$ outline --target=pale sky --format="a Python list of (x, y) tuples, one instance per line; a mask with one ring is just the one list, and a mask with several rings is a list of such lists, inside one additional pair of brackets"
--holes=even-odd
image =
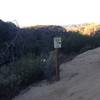
[(100, 0), (0, 0), (0, 19), (1, 19), (5, 21), (10, 21), (15, 22), (16, 19), (20, 27), (26, 26), (39, 25), (62, 25), (75, 24), (91, 22), (100, 22)]

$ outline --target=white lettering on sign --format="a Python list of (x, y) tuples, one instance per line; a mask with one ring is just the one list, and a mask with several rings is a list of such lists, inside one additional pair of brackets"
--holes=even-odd
[(61, 48), (61, 37), (54, 37), (54, 48)]

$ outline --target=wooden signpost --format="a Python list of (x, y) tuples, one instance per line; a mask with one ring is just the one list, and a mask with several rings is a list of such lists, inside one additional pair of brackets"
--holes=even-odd
[(59, 81), (60, 79), (60, 74), (59, 61), (59, 48), (61, 48), (61, 37), (54, 37), (54, 42), (55, 54), (55, 61), (56, 73), (56, 81)]

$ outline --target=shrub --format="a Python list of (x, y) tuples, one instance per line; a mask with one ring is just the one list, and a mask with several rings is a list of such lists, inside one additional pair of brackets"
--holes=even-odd
[(37, 81), (42, 79), (43, 77), (43, 70), (42, 68), (43, 64), (40, 59), (41, 58), (35, 57), (29, 55), (27, 56), (26, 56), (22, 58), (18, 61), (14, 63), (12, 63), (8, 65), (2, 66), (0, 69), (0, 98), (4, 97), (8, 99), (9, 98), (13, 96), (17, 93), (18, 93), (20, 89), (24, 88), (30, 84)]
[(63, 52), (69, 54), (70, 53), (74, 53), (75, 52), (76, 53), (80, 51), (89, 41), (89, 36), (83, 35), (77, 32), (76, 33), (72, 33), (69, 37), (63, 37), (63, 42), (62, 46), (63, 44), (62, 51)]
[(55, 76), (55, 69), (56, 71), (55, 66), (55, 52), (50, 52), (48, 56), (48, 60), (47, 58), (46, 63), (44, 67), (44, 68), (43, 72), (44, 70), (44, 75), (45, 79), (49, 81), (53, 81), (53, 80)]

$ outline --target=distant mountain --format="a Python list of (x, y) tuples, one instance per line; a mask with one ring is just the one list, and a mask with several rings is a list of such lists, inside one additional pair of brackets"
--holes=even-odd
[(64, 27), (67, 31), (70, 31), (77, 32), (77, 31), (82, 33), (83, 34), (89, 34), (87, 35), (95, 34), (96, 31), (100, 30), (100, 24), (94, 23), (86, 23), (84, 24), (71, 25), (68, 25)]

